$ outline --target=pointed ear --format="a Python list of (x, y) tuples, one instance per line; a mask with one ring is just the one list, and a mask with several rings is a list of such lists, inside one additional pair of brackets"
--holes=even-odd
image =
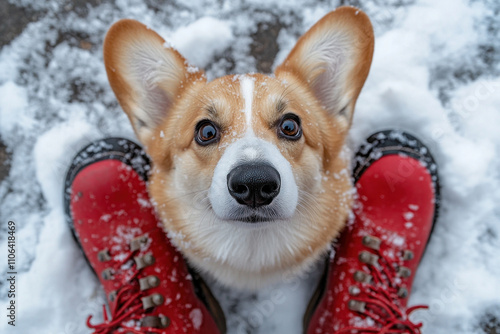
[(202, 71), (188, 65), (186, 60), (175, 50), (165, 44), (164, 40), (159, 35), (142, 24), (134, 20), (125, 19), (117, 22), (111, 27), (106, 36), (103, 49), (105, 66), (110, 84), (120, 104), (130, 120), (139, 140), (145, 144), (149, 141), (153, 130), (162, 122), (182, 92), (191, 83), (197, 80), (206, 80)]
[(326, 15), (301, 37), (284, 62), (274, 71), (277, 77), (286, 77), (286, 75), (293, 75), (310, 88), (323, 107), (332, 115), (345, 121), (347, 129), (352, 119), (355, 103), (370, 69), (374, 46), (374, 40), (373, 29), (369, 19), (362, 11), (352, 7), (341, 7)]

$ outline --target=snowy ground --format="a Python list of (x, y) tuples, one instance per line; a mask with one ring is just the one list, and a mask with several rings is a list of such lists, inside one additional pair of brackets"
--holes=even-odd
[[(85, 143), (93, 139), (113, 134), (132, 136), (130, 126), (108, 86), (101, 55), (101, 44), (107, 28), (118, 18), (130, 17), (144, 22), (174, 44), (194, 64), (205, 68), (211, 78), (225, 74), (268, 70), (282, 60), (299, 35), (323, 15), (342, 3), (360, 6), (372, 18), (376, 33), (376, 47), (371, 73), (358, 102), (351, 137), (351, 145), (355, 147), (374, 130), (390, 128), (404, 129), (418, 136), (430, 146), (440, 168), (443, 201), (441, 215), (430, 245), (417, 276), (411, 302), (429, 304), (431, 309), (415, 316), (425, 321), (425, 334), (500, 333), (500, 197), (500, 2), (493, 0), (369, 0), (365, 1), (291, 0), (205, 0), (179, 1), (139, 0), (91, 1), (92, 6), (79, 1), (7, 0), (36, 14), (40, 18), (27, 26), (19, 36), (0, 50), (0, 148), (4, 143), (10, 155), (10, 172), (0, 185), (0, 253), (5, 260), (0, 260), (0, 333), (25, 333), (70, 334), (89, 333), (83, 323), (88, 314), (99, 314), (103, 298), (100, 288), (73, 241), (63, 219), (62, 182), (69, 158)], [(302, 313), (317, 276), (315, 270), (299, 280), (292, 279), (257, 294), (242, 293), (213, 287), (227, 314), (230, 333), (300, 333)], [(18, 320), (15, 328), (6, 325), (6, 222), (13, 219), (18, 225)], [(285, 295), (277, 301), (270, 298), (273, 292)]]

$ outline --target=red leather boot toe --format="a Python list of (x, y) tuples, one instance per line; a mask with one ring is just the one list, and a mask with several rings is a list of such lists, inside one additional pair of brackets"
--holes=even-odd
[(98, 276), (107, 296), (109, 311), (104, 310), (104, 322), (96, 325), (89, 316), (88, 325), (97, 334), (124, 333), (161, 333), (165, 334), (182, 333), (225, 333), (225, 322), (220, 309), (206, 287), (201, 288), (205, 293), (202, 298), (210, 301), (215, 319), (195, 292), (194, 281), (183, 258), (168, 240), (150, 202), (146, 187), (148, 159), (139, 146), (125, 139), (110, 138), (89, 145), (76, 156), (66, 178), (65, 205), (68, 221), (90, 265)]

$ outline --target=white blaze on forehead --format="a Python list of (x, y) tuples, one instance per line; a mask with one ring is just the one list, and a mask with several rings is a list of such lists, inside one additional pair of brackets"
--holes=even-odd
[(259, 156), (259, 152), (255, 149), (257, 148), (252, 147), (248, 147), (243, 150), (243, 156), (248, 160), (254, 160), (258, 158)]
[(254, 78), (246, 76), (242, 76), (240, 79), (240, 85), (241, 91), (244, 101), (244, 108), (243, 112), (245, 113), (247, 128), (247, 132), (252, 134), (253, 130), (251, 125), (252, 119), (252, 110), (254, 90)]

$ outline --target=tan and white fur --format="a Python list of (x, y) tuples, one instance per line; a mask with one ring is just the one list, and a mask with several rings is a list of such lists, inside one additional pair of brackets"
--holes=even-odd
[[(230, 75), (208, 82), (202, 70), (189, 65), (185, 59), (156, 33), (135, 20), (121, 20), (112, 26), (105, 39), (104, 57), (108, 78), (120, 104), (128, 116), (138, 138), (152, 159), (153, 167), (148, 187), (153, 202), (169, 236), (191, 264), (228, 286), (249, 289), (255, 289), (280, 280), (286, 272), (300, 273), (320, 258), (343, 227), (350, 211), (352, 188), (349, 169), (349, 158), (343, 149), (357, 99), (368, 74), (372, 58), (374, 43), (372, 26), (367, 16), (356, 8), (341, 7), (325, 16), (300, 38), (286, 59), (271, 76), (260, 74)], [(281, 189), (272, 202), (264, 207), (254, 209), (238, 203), (228, 192), (228, 173), (240, 164), (254, 161), (264, 162), (277, 170), (281, 179)], [(292, 114), (299, 118), (302, 134), (298, 140), (289, 140), (279, 135), (282, 117)], [(218, 140), (208, 145), (200, 145), (196, 140), (196, 128), (200, 121), (209, 121), (216, 126)], [(251, 224), (244, 219), (250, 214), (265, 217)]]

